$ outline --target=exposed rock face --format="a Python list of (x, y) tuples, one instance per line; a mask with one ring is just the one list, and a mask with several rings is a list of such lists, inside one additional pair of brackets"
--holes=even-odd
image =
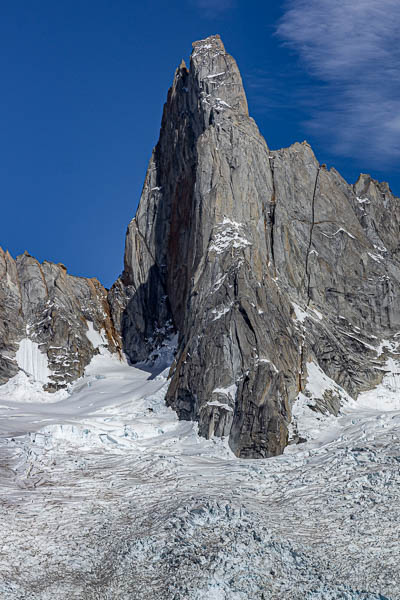
[[(217, 35), (194, 43), (189, 70), (183, 62), (177, 70), (164, 108), (159, 141), (151, 157), (137, 214), (127, 229), (124, 272), (107, 294), (97, 280), (70, 277), (63, 266), (38, 262), (27, 254), (13, 260), (8, 253), (0, 252), (0, 383), (18, 372), (17, 352), (21, 341), (28, 338), (46, 356), (51, 374), (46, 384), (54, 390), (79, 377), (97, 349), (96, 332), (103, 332), (103, 344), (115, 353), (122, 347), (131, 362), (146, 360), (169, 334), (177, 332), (179, 339), (167, 400), (181, 418), (197, 420), (202, 436), (228, 436), (231, 448), (240, 457), (266, 457), (280, 454), (288, 442), (288, 431), (293, 405), (300, 392), (306, 395), (311, 362), (353, 397), (381, 381), (386, 357), (400, 329), (400, 207), (387, 185), (362, 174), (354, 186), (347, 184), (337, 171), (319, 164), (307, 142), (271, 152), (249, 113), (239, 70)], [(317, 396), (313, 409), (338, 414), (341, 396), (330, 389)]]
[[(399, 205), (387, 186), (362, 175), (354, 187), (347, 184), (335, 170), (320, 166), (307, 142), (271, 153), (249, 113), (237, 64), (226, 52), (218, 35), (194, 43), (189, 71), (183, 62), (178, 68), (164, 108), (159, 141), (152, 154), (137, 214), (127, 230), (124, 274), (110, 291), (109, 298), (116, 324), (120, 322), (125, 351), (133, 362), (144, 359), (168, 330), (179, 331), (179, 345), (167, 399), (182, 419), (197, 419), (202, 435), (228, 435), (231, 447), (240, 457), (265, 457), (281, 453), (285, 447), (292, 406), (299, 391), (304, 390), (309, 362), (314, 361), (352, 396), (376, 384), (382, 376), (382, 364), (374, 348), (383, 339), (390, 339), (399, 329)], [(316, 408), (338, 413), (340, 398), (324, 395)]]
[[(81, 376), (85, 367), (101, 345), (113, 352), (120, 352), (120, 342), (111, 320), (106, 291), (96, 279), (87, 279), (68, 275), (63, 265), (45, 262), (41, 264), (27, 253), (14, 259), (0, 248), (0, 382), (3, 383), (18, 372), (19, 366), (35, 377), (38, 373), (33, 363), (37, 361), (47, 365), (48, 375), (40, 380), (50, 392), (62, 387)], [(16, 355), (22, 340), (30, 340), (25, 345), (28, 354), (33, 352), (34, 356), (25, 359), (26, 366)]]
[[(304, 358), (315, 358), (324, 371), (353, 396), (374, 384), (380, 377), (373, 359), (377, 357), (373, 348), (380, 340), (391, 338), (399, 329), (399, 314), (400, 272), (396, 255), (399, 232), (399, 202), (385, 185), (374, 183), (368, 177), (369, 185), (362, 185), (363, 175), (354, 186), (348, 185), (335, 169), (328, 170), (318, 164), (309, 145), (302, 143), (273, 153), (272, 159), (276, 196), (274, 247), (275, 263), (281, 286), (285, 289), (290, 299), (304, 308), (317, 309), (322, 319), (312, 315), (312, 310), (306, 322), (306, 339), (304, 343)], [(378, 195), (377, 189), (386, 190)], [(381, 213), (376, 219), (374, 211)], [(385, 243), (381, 240), (380, 235), (385, 236)]]

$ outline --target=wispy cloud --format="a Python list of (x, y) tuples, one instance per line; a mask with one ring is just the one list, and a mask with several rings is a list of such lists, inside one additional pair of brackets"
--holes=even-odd
[[(274, 64), (269, 64), (267, 59), (263, 62), (268, 64), (268, 68), (263, 68), (255, 67), (247, 71), (242, 73), (251, 113), (257, 118), (258, 114), (265, 116), (276, 121), (282, 114), (287, 120), (287, 111), (293, 110), (293, 106), (299, 107), (300, 101), (298, 90), (295, 95), (289, 93), (293, 88), (292, 82), (293, 78), (290, 73), (277, 73), (276, 68)], [(266, 133), (268, 142), (270, 142), (270, 131), (267, 127)]]
[(227, 11), (233, 7), (234, 0), (192, 0), (192, 2), (206, 18), (214, 18), (219, 16)]
[(330, 139), (332, 152), (344, 155), (367, 159), (374, 158), (375, 163), (393, 162), (400, 158), (400, 0), (288, 0), (286, 11), (277, 28), (277, 35), (288, 45), (297, 52), (309, 73), (323, 84), (310, 90), (309, 106), (311, 117), (308, 125), (316, 135)]

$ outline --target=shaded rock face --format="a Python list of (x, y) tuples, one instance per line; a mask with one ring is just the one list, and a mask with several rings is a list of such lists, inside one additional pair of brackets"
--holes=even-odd
[[(34, 356), (28, 357), (22, 367), (30, 375), (37, 375), (30, 368), (30, 363), (43, 359), (48, 365), (49, 376), (45, 380), (41, 380), (47, 390), (54, 391), (63, 387), (80, 377), (93, 356), (98, 353), (100, 345), (112, 352), (121, 352), (121, 344), (112, 322), (107, 297), (107, 292), (96, 279), (87, 279), (68, 275), (63, 265), (45, 262), (41, 264), (27, 253), (14, 259), (0, 248), (0, 383), (4, 383), (19, 371), (17, 352), (23, 339), (34, 343)], [(32, 343), (26, 352), (32, 351)]]
[[(167, 399), (181, 418), (198, 420), (201, 435), (229, 436), (230, 447), (239, 457), (266, 457), (280, 454), (287, 443), (292, 404), (305, 386), (308, 364), (313, 361), (352, 396), (379, 383), (383, 365), (374, 348), (384, 339), (391, 339), (399, 329), (399, 203), (387, 186), (362, 175), (354, 186), (348, 185), (336, 171), (319, 164), (307, 142), (271, 152), (249, 115), (240, 74), (234, 59), (227, 54), (218, 35), (193, 44), (189, 70), (183, 62), (177, 70), (164, 109), (159, 140), (150, 161), (137, 214), (127, 229), (124, 273), (109, 292), (111, 314), (120, 327), (125, 352), (132, 362), (145, 359), (166, 333), (179, 332), (179, 343)], [(338, 413), (340, 398), (322, 397), (318, 409)]]
[[(240, 458), (267, 457), (280, 454), (288, 443), (288, 431), (293, 405), (300, 392), (306, 394), (311, 362), (354, 398), (382, 380), (385, 361), (400, 329), (400, 206), (387, 185), (362, 174), (352, 187), (334, 170), (319, 164), (307, 142), (271, 152), (250, 115), (238, 67), (217, 35), (194, 43), (189, 70), (183, 62), (177, 70), (164, 108), (159, 141), (152, 153), (137, 214), (127, 229), (123, 274), (108, 292), (94, 279), (71, 277), (63, 266), (45, 262), (41, 264), (26, 253), (16, 259), (0, 250), (0, 384), (16, 374), (21, 366), (17, 356), (23, 340), (28, 340), (47, 361), (50, 374), (45, 384), (53, 391), (80, 377), (100, 344), (112, 352), (124, 352), (132, 363), (153, 358), (167, 336), (178, 333), (178, 349), (171, 371), (167, 401), (182, 419), (197, 420), (202, 436), (229, 436), (229, 445)], [(316, 399), (313, 409), (338, 414), (342, 398), (331, 389)]]

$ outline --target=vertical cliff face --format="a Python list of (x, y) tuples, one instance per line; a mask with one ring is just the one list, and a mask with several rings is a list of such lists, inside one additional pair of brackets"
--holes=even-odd
[[(271, 221), (275, 203), (269, 151), (254, 122), (248, 115), (246, 99), (236, 62), (226, 53), (219, 36), (194, 43), (189, 71), (183, 63), (177, 70), (164, 110), (159, 142), (151, 158), (137, 215), (128, 228), (124, 275), (111, 294), (124, 284), (130, 297), (122, 318), (122, 333), (127, 354), (134, 361), (146, 357), (157, 333), (171, 327), (179, 331), (179, 348), (167, 400), (182, 418), (199, 420), (202, 435), (230, 435), (231, 445), (238, 454), (267, 456), (281, 452), (286, 443), (290, 400), (296, 394), (297, 333), (290, 315), (290, 307), (282, 298), (271, 264), (272, 254)], [(273, 338), (281, 338), (283, 351), (273, 348)]]
[[(113, 315), (121, 327), (124, 349), (132, 361), (143, 360), (167, 332), (178, 331), (179, 344), (167, 400), (181, 418), (198, 420), (201, 434), (228, 436), (231, 449), (240, 457), (263, 457), (280, 454), (287, 443), (291, 408), (299, 392), (306, 392), (309, 365), (314, 364), (353, 397), (380, 381), (384, 356), (374, 351), (381, 340), (392, 338), (399, 328), (399, 205), (387, 186), (362, 175), (354, 187), (347, 184), (336, 171), (319, 164), (307, 142), (271, 153), (249, 114), (240, 74), (234, 59), (227, 54), (218, 35), (194, 43), (189, 70), (183, 62), (177, 70), (164, 109), (159, 141), (151, 157), (137, 214), (127, 229), (124, 273), (109, 294)], [(316, 410), (338, 412), (342, 398), (330, 392), (317, 399)]]
[(14, 259), (0, 248), (0, 384), (4, 382), (21, 370), (44, 385), (45, 389), (52, 391), (62, 388), (82, 375), (85, 367), (102, 346), (112, 352), (121, 352), (121, 344), (111, 318), (106, 291), (97, 280), (70, 276), (63, 265), (46, 262), (41, 264), (27, 253)]
[[(108, 293), (97, 280), (71, 277), (63, 266), (39, 262), (27, 254), (15, 259), (0, 250), (0, 384), (22, 369), (39, 370), (46, 389), (55, 390), (78, 378), (100, 346), (119, 353), (123, 350), (132, 363), (144, 360), (169, 336), (178, 332), (177, 356), (171, 370), (167, 401), (182, 419), (197, 420), (202, 436), (229, 436), (230, 447), (239, 457), (266, 457), (280, 454), (288, 442), (288, 429), (296, 399), (309, 400), (313, 410), (337, 414), (346, 393), (356, 399), (359, 392), (375, 386), (383, 377), (387, 357), (399, 347), (396, 336), (400, 330), (400, 206), (387, 185), (362, 174), (352, 187), (335, 170), (319, 164), (307, 142), (271, 152), (250, 115), (238, 67), (217, 35), (194, 43), (189, 70), (183, 62), (178, 68), (164, 108), (159, 141), (152, 153), (137, 214), (127, 229), (123, 274)], [(310, 391), (310, 382), (315, 373), (331, 384)], [(293, 442), (299, 437), (292, 427)]]
[[(295, 302), (303, 309), (309, 309), (302, 325), (305, 336), (301, 351), (303, 356), (301, 369), (304, 374), (307, 362), (314, 359), (328, 375), (354, 397), (362, 390), (374, 385), (380, 378), (374, 348), (380, 340), (392, 338), (399, 328), (399, 286), (400, 276), (397, 251), (399, 203), (385, 186), (386, 199), (381, 193), (373, 198), (373, 190), (382, 187), (378, 184), (361, 188), (360, 183), (363, 177), (353, 186), (348, 185), (335, 169), (328, 170), (318, 164), (310, 147), (303, 143), (273, 153), (274, 178), (277, 202), (275, 216), (275, 262), (281, 285), (290, 300)], [(387, 248), (381, 240), (380, 235), (385, 236)], [(393, 223), (389, 232), (387, 222)]]

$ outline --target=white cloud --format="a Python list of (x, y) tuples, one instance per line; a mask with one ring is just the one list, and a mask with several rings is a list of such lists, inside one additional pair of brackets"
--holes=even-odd
[(400, 157), (400, 34), (400, 0), (289, 0), (286, 11), (277, 29), (278, 36), (297, 52), (309, 73), (324, 84), (310, 90), (310, 102), (311, 118), (308, 124), (316, 135), (329, 137), (332, 152), (368, 159), (374, 157), (376, 164), (396, 160)]

